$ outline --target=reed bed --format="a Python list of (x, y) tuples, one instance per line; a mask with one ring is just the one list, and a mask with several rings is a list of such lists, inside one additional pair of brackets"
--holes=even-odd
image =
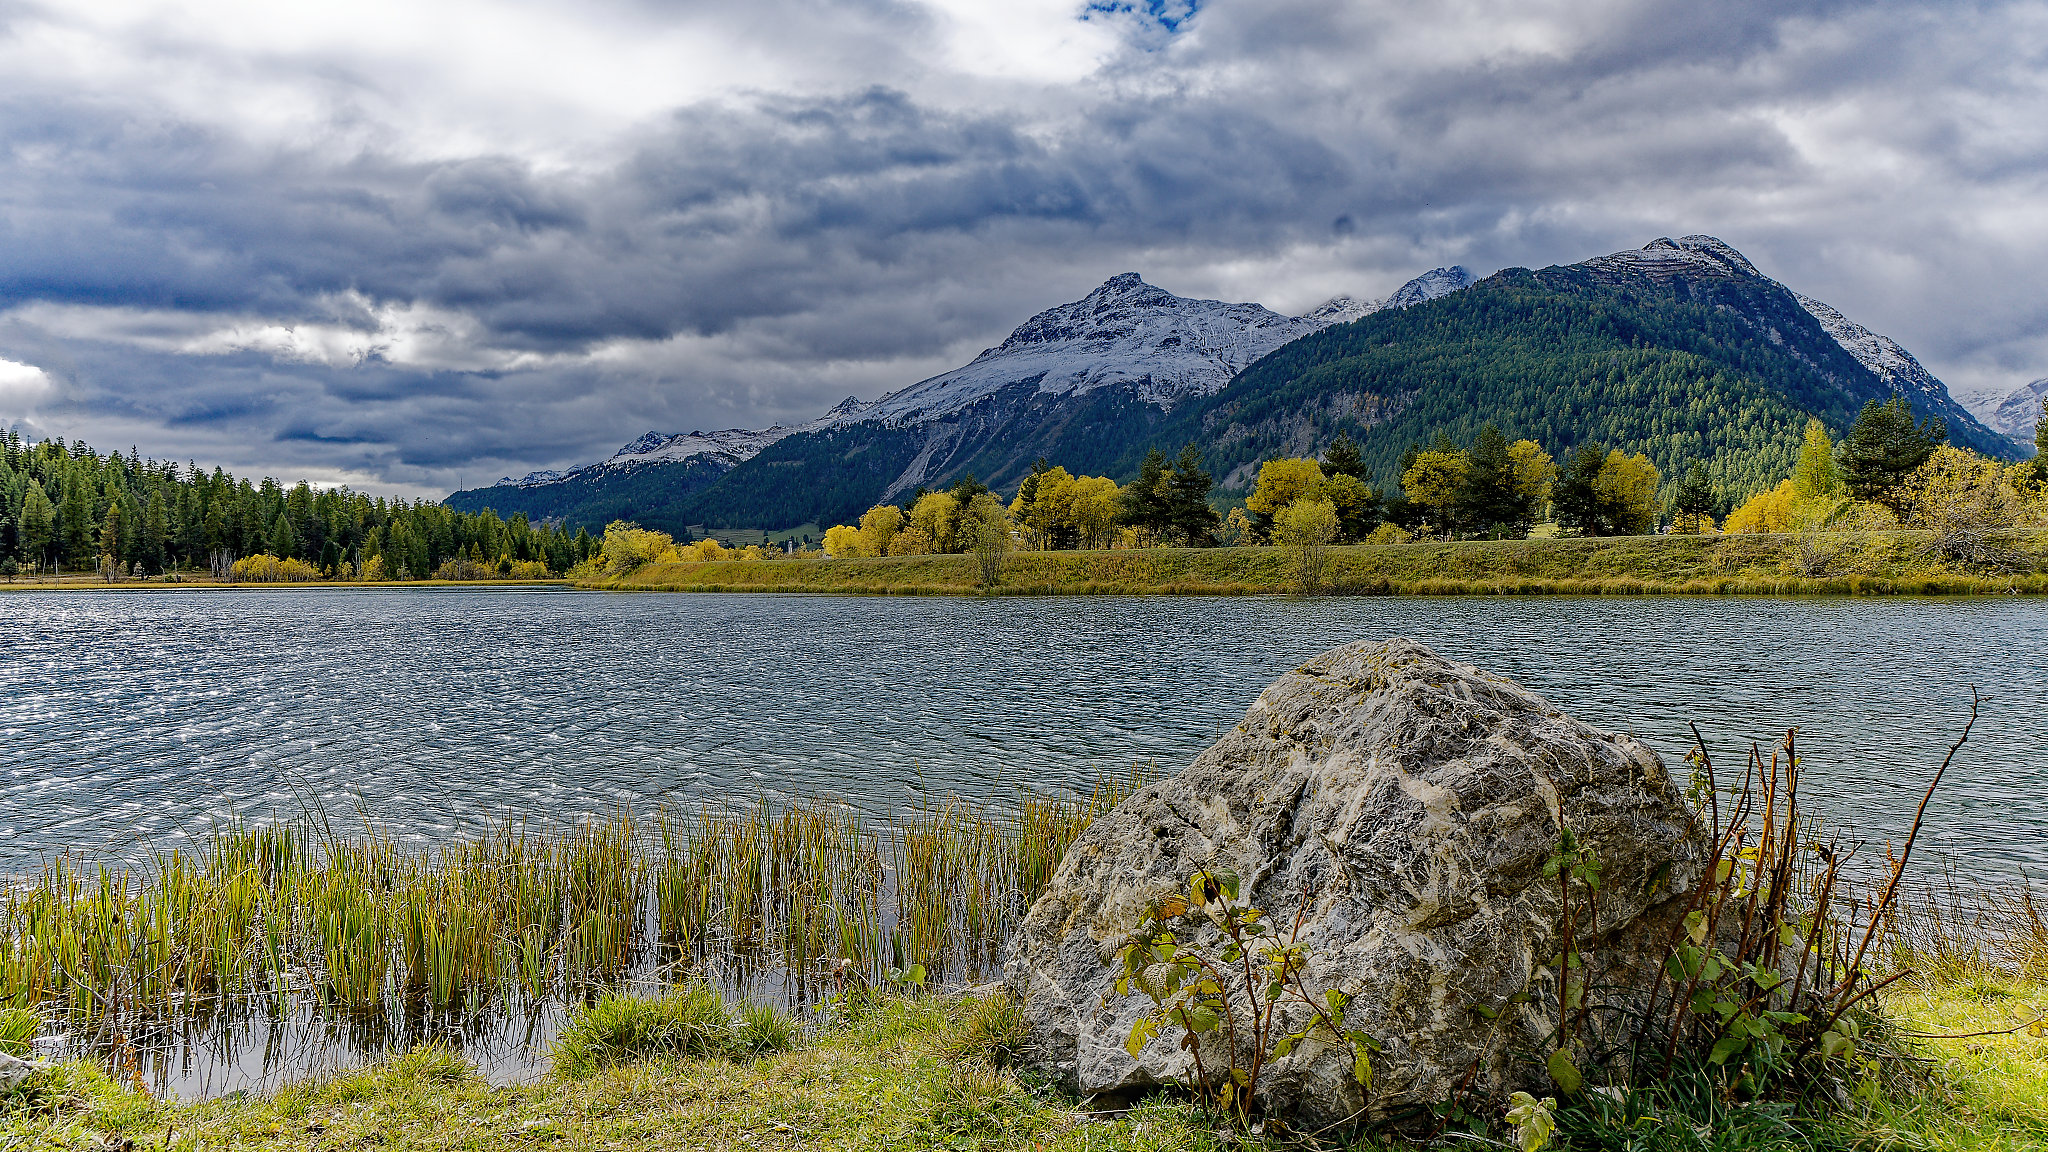
[(120, 865), (60, 856), (0, 893), (0, 1007), (62, 1019), (76, 1032), (121, 1035), (314, 1005), (327, 1018), (356, 1021), (507, 1011), (592, 999), (627, 982), (677, 982), (706, 976), (798, 1004), (920, 965), (935, 978), (974, 979), (986, 971), (1074, 836), (1136, 786), (1132, 778), (1103, 781), (1089, 798), (1039, 799), (998, 806), (949, 796), (881, 821), (827, 799), (665, 811), (644, 822), (625, 810), (558, 829), (509, 822), (473, 838), (424, 848), (403, 845), (373, 829), (340, 834), (324, 819), (218, 828), (195, 844)]

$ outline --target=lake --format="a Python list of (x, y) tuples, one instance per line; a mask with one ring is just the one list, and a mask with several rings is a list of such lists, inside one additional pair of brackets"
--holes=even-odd
[(882, 813), (933, 791), (1002, 799), (1022, 792), (1085, 792), (1096, 777), (1144, 762), (1175, 770), (1239, 718), (1261, 687), (1308, 656), (1352, 639), (1405, 635), (1537, 689), (1577, 718), (1641, 736), (1675, 763), (1697, 722), (1724, 764), (1739, 765), (1745, 744), (1800, 727), (1810, 793), (1832, 820), (1878, 840), (1904, 830), (1933, 769), (1967, 717), (1972, 684), (1983, 694), (1981, 721), (1929, 811), (1932, 843), (1971, 870), (2003, 874), (2048, 863), (2048, 605), (2020, 599), (883, 598), (374, 588), (326, 590), (37, 593), (0, 596), (0, 727), (8, 768), (0, 785), (0, 873), (23, 871), (48, 854), (73, 849), (136, 855), (227, 819), (362, 814), (396, 836), (431, 842), (505, 818), (572, 819), (582, 813), (764, 796), (831, 794)]

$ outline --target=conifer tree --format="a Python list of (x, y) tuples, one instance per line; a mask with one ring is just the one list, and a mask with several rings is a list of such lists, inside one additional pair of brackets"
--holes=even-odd
[(1202, 454), (1194, 444), (1188, 444), (1181, 450), (1166, 477), (1164, 498), (1165, 528), (1168, 533), (1187, 547), (1207, 547), (1215, 544), (1215, 534), (1222, 522), (1207, 500), (1214, 485), (1212, 475), (1202, 467)]
[(268, 541), (268, 549), (270, 554), (281, 560), (294, 557), (297, 547), (297, 538), (284, 512), (280, 511), (271, 529)]
[[(85, 483), (74, 477), (64, 482), (62, 501), (59, 507), (61, 550), (66, 560), (75, 566), (85, 566), (91, 563), (96, 543), (96, 526), (93, 519)], [(78, 444), (76, 454), (82, 454), (85, 446)]]
[(46, 562), (54, 537), (57, 511), (38, 482), (31, 479), (24, 490), (23, 501), (17, 519), (17, 534), (20, 540), (23, 560), (39, 566)]
[(1946, 425), (1938, 418), (1930, 418), (1916, 425), (1910, 406), (1902, 395), (1881, 404), (1873, 400), (1865, 405), (1841, 446), (1841, 472), (1850, 495), (1857, 500), (1881, 504), (1904, 520), (1904, 480), (1947, 440)]
[(1716, 505), (1714, 492), (1706, 466), (1702, 462), (1694, 461), (1678, 485), (1674, 500), (1675, 530), (1693, 533), (1701, 532), (1703, 520), (1713, 514)]
[(1363, 462), (1359, 446), (1347, 433), (1340, 433), (1330, 444), (1325, 451), (1321, 466), (1324, 476), (1349, 475), (1363, 480), (1367, 478), (1367, 470)]
[(1525, 537), (1533, 521), (1533, 501), (1522, 492), (1507, 439), (1492, 422), (1487, 422), (1467, 454), (1469, 466), (1456, 497), (1458, 519), (1466, 527), (1483, 535)]
[(1154, 446), (1147, 454), (1141, 464), (1137, 478), (1120, 490), (1119, 523), (1141, 531), (1159, 535), (1167, 530), (1169, 520), (1166, 492), (1168, 465), (1164, 452)]
[(1604, 514), (1603, 503), (1596, 486), (1599, 473), (1606, 460), (1607, 450), (1603, 443), (1580, 444), (1569, 456), (1555, 484), (1552, 501), (1556, 519), (1561, 526), (1585, 536), (1613, 535), (1613, 526)]

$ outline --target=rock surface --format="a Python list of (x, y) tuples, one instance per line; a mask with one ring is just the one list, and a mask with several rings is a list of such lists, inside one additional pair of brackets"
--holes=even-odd
[[(1266, 688), (1240, 724), (1175, 777), (1145, 787), (1095, 823), (1074, 843), (1012, 943), (1005, 980), (1023, 999), (1035, 1059), (1086, 1094), (1121, 1094), (1187, 1079), (1193, 1066), (1171, 1026), (1133, 1059), (1122, 1045), (1149, 1000), (1114, 995), (1118, 947), (1160, 897), (1184, 890), (1195, 869), (1227, 870), (1242, 878), (1245, 897), (1283, 926), (1301, 916), (1311, 990), (1336, 988), (1353, 995), (1347, 1023), (1380, 1041), (1370, 1102), (1352, 1079), (1350, 1053), (1309, 1044), (1269, 1067), (1258, 1085), (1264, 1109), (1313, 1126), (1445, 1100), (1463, 1083), (1482, 1096), (1541, 1086), (1541, 1051), (1557, 1020), (1555, 970), (1544, 963), (1560, 951), (1559, 884), (1543, 874), (1564, 825), (1597, 851), (1604, 867), (1595, 934), (1580, 936), (1593, 986), (1640, 985), (1662, 954), (1709, 855), (1705, 832), (1654, 752), (1634, 739), (1583, 726), (1519, 685), (1443, 659), (1411, 640), (1350, 643), (1311, 660)], [(1216, 939), (1208, 920), (1190, 915), (1182, 939)]]

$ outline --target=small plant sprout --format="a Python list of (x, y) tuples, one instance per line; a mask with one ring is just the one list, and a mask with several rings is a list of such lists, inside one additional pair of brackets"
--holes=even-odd
[[(1273, 1063), (1310, 1044), (1350, 1050), (1353, 1077), (1369, 1097), (1373, 1075), (1371, 1055), (1381, 1047), (1372, 1037), (1346, 1025), (1345, 1012), (1351, 996), (1334, 988), (1315, 995), (1305, 982), (1309, 949), (1299, 938), (1310, 895), (1306, 890), (1293, 926), (1283, 938), (1263, 911), (1242, 901), (1236, 876), (1204, 869), (1192, 874), (1187, 896), (1174, 895), (1156, 902), (1120, 952), (1125, 974), (1116, 981), (1117, 995), (1144, 994), (1155, 1006), (1134, 1023), (1124, 1045), (1134, 1059), (1169, 1025), (1182, 1031), (1181, 1047), (1190, 1054), (1195, 1071), (1190, 1090), (1247, 1125), (1262, 1072)], [(1184, 938), (1175, 926), (1198, 911), (1218, 933), (1211, 940), (1199, 933)], [(1213, 1037), (1224, 1065), (1211, 1070), (1205, 1063), (1203, 1037)], [(1306, 1022), (1298, 1030), (1284, 1031), (1283, 1015), (1301, 1019), (1306, 1008)]]

